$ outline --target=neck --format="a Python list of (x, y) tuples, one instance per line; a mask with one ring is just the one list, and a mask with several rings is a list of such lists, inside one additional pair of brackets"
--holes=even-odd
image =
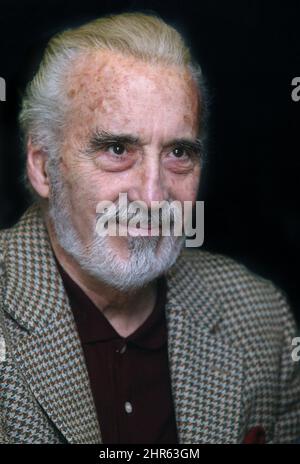
[(58, 242), (56, 236), (52, 223), (46, 218), (46, 224), (53, 251), (60, 265), (71, 278), (84, 292), (102, 313), (121, 336), (126, 337), (136, 330), (148, 317), (154, 308), (157, 294), (157, 281), (155, 280), (143, 287), (138, 289), (127, 291), (121, 291), (94, 277), (86, 273), (80, 266), (80, 264), (63, 249)]

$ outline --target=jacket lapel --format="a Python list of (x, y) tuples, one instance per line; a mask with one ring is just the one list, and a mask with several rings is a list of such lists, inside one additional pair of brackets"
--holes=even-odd
[(200, 279), (199, 285), (190, 287), (191, 275), (187, 266), (182, 265), (179, 258), (178, 262), (170, 272), (168, 281), (169, 289), (169, 296), (166, 311), (169, 341), (168, 345), (170, 373), (177, 425), (180, 443), (188, 444), (197, 443), (240, 443), (242, 430), (241, 423), (241, 409), (243, 378), (243, 353), (222, 335), (222, 307), (209, 288), (202, 284)]
[(6, 311), (28, 331), (15, 346), (15, 354), (21, 370), (38, 402), (50, 419), (70, 443), (101, 443), (101, 436), (80, 341), (70, 307), (66, 296), (61, 278), (58, 272), (46, 230), (37, 207), (33, 206), (27, 211), (22, 220), (13, 228), (7, 244), (6, 263), (7, 280), (5, 302)]

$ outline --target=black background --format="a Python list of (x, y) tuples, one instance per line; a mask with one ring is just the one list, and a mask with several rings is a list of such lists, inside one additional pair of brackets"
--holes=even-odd
[(291, 95), (293, 78), (300, 75), (300, 4), (296, 2), (231, 1), (206, 0), (197, 2), (183, 1), (56, 1), (11, 1), (0, 1), (0, 76), (6, 80), (7, 89), (6, 102), (0, 102), (0, 227), (10, 227), (27, 207), (28, 199), (21, 182), (22, 158), (17, 119), (21, 97), (25, 84), (35, 70), (48, 39), (56, 32), (68, 26), (75, 26), (103, 14), (133, 10), (153, 11), (172, 24), (183, 33), (200, 63), (207, 79), (212, 97), (208, 162), (203, 175), (199, 199), (205, 200), (205, 237), (204, 248), (231, 256), (247, 265), (250, 269), (273, 281), (287, 293), (299, 324), (300, 320), (299, 263), (300, 257), (299, 187), (300, 179), (299, 146), (300, 102), (292, 102)]

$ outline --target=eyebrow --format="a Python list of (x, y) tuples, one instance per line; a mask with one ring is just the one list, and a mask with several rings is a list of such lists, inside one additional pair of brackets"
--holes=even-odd
[(96, 130), (92, 135), (89, 142), (89, 148), (94, 151), (96, 151), (100, 148), (109, 143), (113, 143), (134, 144), (141, 144), (138, 138), (132, 135), (128, 134), (116, 134), (105, 131)]
[[(88, 143), (87, 154), (92, 154), (96, 152), (105, 146), (111, 143), (118, 143), (126, 145), (134, 145), (142, 147), (143, 143), (140, 138), (131, 134), (118, 134), (105, 131), (101, 130), (96, 130), (92, 135)], [(174, 146), (191, 151), (192, 151), (202, 157), (203, 150), (203, 146), (202, 142), (200, 138), (193, 139), (185, 138), (174, 138), (163, 145), (163, 148), (166, 148)]]
[(203, 149), (203, 144), (201, 139), (199, 138), (195, 139), (181, 138), (175, 138), (164, 145), (164, 148), (174, 146), (182, 148), (188, 150), (192, 151), (200, 155), (202, 155)]

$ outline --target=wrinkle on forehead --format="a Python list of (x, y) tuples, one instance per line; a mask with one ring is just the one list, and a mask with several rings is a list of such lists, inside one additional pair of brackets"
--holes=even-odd
[(194, 126), (198, 123), (197, 119), (199, 102), (197, 87), (188, 69), (177, 66), (147, 63), (130, 56), (125, 56), (119, 53), (108, 51), (89, 51), (80, 56), (76, 61), (66, 80), (67, 95), (70, 102), (70, 108), (67, 127), (82, 137), (87, 134), (102, 121), (113, 122), (120, 126), (128, 127), (131, 120), (142, 116), (147, 119), (159, 111), (166, 111), (166, 117), (170, 116), (174, 106), (174, 112), (181, 110), (182, 124)]

